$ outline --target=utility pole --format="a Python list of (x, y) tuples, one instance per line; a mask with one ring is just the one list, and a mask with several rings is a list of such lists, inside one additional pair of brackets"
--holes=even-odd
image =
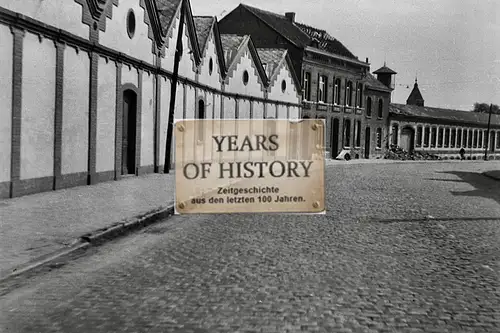
[(484, 160), (487, 161), (488, 159), (487, 154), (488, 156), (488, 150), (490, 142), (490, 130), (491, 120), (492, 108), (492, 104), (490, 104), (488, 120), (488, 123), (486, 137), (486, 143)]
[(176, 96), (178, 77), (178, 73), (180, 58), (183, 51), (182, 39), (184, 26), (184, 21), (185, 17), (184, 13), (185, 7), (185, 2), (186, 1), (182, 0), (180, 12), (180, 18), (178, 34), (177, 39), (176, 49), (174, 59), (174, 66), (172, 79), (171, 86), (171, 94), (169, 112), (168, 118), (169, 117), (166, 140), (165, 153), (164, 173), (169, 173), (170, 169), (171, 159), (171, 151), (173, 131), (175, 108)]

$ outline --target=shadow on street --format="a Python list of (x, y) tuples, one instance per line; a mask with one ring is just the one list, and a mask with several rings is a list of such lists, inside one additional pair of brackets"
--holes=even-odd
[[(451, 191), (451, 193), (456, 196), (474, 196), (487, 198), (495, 200), (496, 202), (500, 204), (500, 181), (495, 180), (485, 176), (483, 174), (474, 172), (454, 171), (443, 171), (438, 173), (451, 174), (457, 176), (460, 180), (469, 184), (475, 188), (475, 190), (467, 191)], [(447, 180), (443, 179), (442, 181), (455, 181), (453, 180)]]

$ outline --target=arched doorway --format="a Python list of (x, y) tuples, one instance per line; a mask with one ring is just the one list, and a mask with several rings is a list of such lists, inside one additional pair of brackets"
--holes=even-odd
[(198, 119), (205, 119), (205, 103), (203, 99), (200, 99), (198, 103)]
[(365, 132), (365, 140), (364, 151), (364, 155), (365, 159), (369, 159), (371, 146), (370, 147), (371, 139), (371, 131), (370, 127), (366, 127)]
[(404, 127), (401, 132), (401, 140), (400, 147), (405, 150), (411, 153), (414, 149), (414, 140), (415, 132), (413, 128), (411, 127)]
[(122, 175), (135, 174), (136, 162), (136, 141), (137, 109), (137, 96), (135, 92), (131, 90), (125, 90), (123, 93), (123, 104), (122, 137)]
[(336, 158), (339, 152), (338, 153), (339, 137), (339, 120), (338, 118), (334, 118), (332, 123), (331, 124), (331, 158), (334, 159)]

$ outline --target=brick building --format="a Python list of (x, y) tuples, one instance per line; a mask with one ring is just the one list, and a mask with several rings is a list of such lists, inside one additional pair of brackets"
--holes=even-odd
[(258, 48), (284, 48), (288, 50), (296, 73), (301, 73), (303, 107), (302, 118), (322, 118), (326, 120), (327, 127), (326, 136), (327, 153), (334, 158), (343, 149), (347, 150), (353, 158), (369, 158), (383, 155), (382, 148), (387, 146), (387, 123), (394, 71), (385, 66), (374, 72), (377, 78), (371, 74), (368, 59), (361, 61), (340, 42), (325, 31), (295, 21), (295, 13), (277, 14), (241, 4), (218, 22), (221, 33), (249, 34)]
[(276, 51), (281, 56), (274, 59), (272, 72), (266, 71), (251, 37), (219, 34), (217, 19), (210, 17), (193, 17), (189, 0), (80, 0), (14, 1), (0, 2), (0, 120), (0, 199), (111, 180), (152, 172), (162, 172), (165, 159), (165, 146), (177, 39), (182, 39), (174, 113), (174, 119), (209, 118), (260, 118), (264, 117), (299, 118), (301, 106), (301, 89), (287, 50)]
[(399, 146), (408, 151), (412, 150), (431, 153), (447, 159), (454, 159), (459, 158), (459, 152), (463, 147), (467, 159), (483, 159), (487, 147), (488, 159), (500, 159), (500, 115), (491, 115), (490, 132), (487, 136), (488, 114), (466, 111), (429, 107), (424, 105), (424, 99), (419, 89), (417, 80), (415, 80), (414, 86), (405, 104), (398, 104), (394, 103), (390, 105), (389, 126), (390, 143)]

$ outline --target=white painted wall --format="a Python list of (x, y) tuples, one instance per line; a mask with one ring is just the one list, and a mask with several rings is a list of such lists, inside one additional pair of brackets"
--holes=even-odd
[(170, 99), (170, 92), (171, 86), (170, 82), (167, 78), (161, 77), (161, 101), (160, 108), (161, 112), (160, 117), (160, 141), (159, 156), (160, 160), (159, 164), (164, 165), (165, 158), (166, 136), (168, 128)]
[[(261, 89), (261, 85), (258, 80), (258, 73), (253, 65), (253, 61), (248, 50), (247, 49), (238, 61), (235, 71), (228, 75), (231, 75), (228, 80), (228, 85), (226, 85), (226, 91), (243, 95), (259, 97), (263, 97), (265, 95)], [(246, 69), (249, 75), (249, 79), (247, 84), (245, 85), (243, 81), (243, 74)]]
[[(216, 49), (213, 35), (212, 31), (207, 41), (205, 53), (204, 57), (200, 66), (199, 82), (203, 84), (219, 90), (221, 86), (220, 77), (220, 68), (218, 63)], [(213, 70), (210, 75), (209, 66), (210, 59), (212, 59), (213, 66)]]
[(224, 98), (224, 103), (223, 108), (224, 106), (223, 115), (223, 119), (235, 119), (236, 112), (236, 108), (235, 99), (230, 98), (226, 97), (222, 97)]
[(89, 120), (89, 83), (90, 61), (88, 53), (80, 50), (78, 54), (76, 49), (67, 45), (64, 51), (64, 77), (63, 100), (62, 133), (62, 152), (61, 170), (62, 174), (68, 174), (88, 171), (88, 142)]
[(124, 64), (122, 67), (122, 71), (121, 84), (125, 84), (129, 83), (134, 84), (138, 89), (138, 70), (135, 68), (131, 66), (129, 67), (128, 65)]
[[(287, 114), (287, 107), (283, 105), (278, 105), (278, 118), (281, 119), (288, 119)], [(277, 106), (273, 105), (270, 107), (274, 108)]]
[(277, 118), (277, 109), (275, 104), (269, 104), (269, 102), (266, 106), (266, 118)]
[(214, 119), (221, 119), (221, 95), (219, 94), (215, 94), (214, 114)]
[(44, 1), (40, 0), (2, 0), (0, 6), (29, 17), (59, 29), (65, 30), (80, 37), (87, 39), (89, 38), (89, 26), (82, 23), (83, 11), (81, 5), (72, 0), (48, 0)]
[[(298, 95), (297, 96), (297, 91), (289, 69), (288, 65), (285, 61), (281, 66), (279, 73), (276, 78), (276, 79), (271, 82), (272, 86), (268, 95), (269, 100), (283, 101), (296, 104), (300, 103), (300, 99)], [(286, 87), (283, 93), (282, 86), (282, 82), (285, 81)]]
[(250, 119), (250, 102), (249, 100), (241, 99), (238, 102), (238, 119)]
[(183, 107), (184, 103), (183, 99), (184, 93), (184, 85), (179, 83), (177, 83), (176, 96), (175, 105), (174, 116), (174, 120), (183, 119)]
[(3, 154), (0, 154), (0, 182), (9, 181), (10, 179), (11, 167), (11, 140), (12, 130), (11, 126), (12, 110), (12, 93), (13, 57), (13, 35), (8, 26), (2, 25), (0, 23), (0, 60), (0, 84), (0, 119), (3, 119), (0, 122), (0, 150)]
[(185, 118), (188, 119), (192, 119), (197, 118), (196, 115), (197, 105), (196, 107), (197, 101), (195, 97), (196, 91), (195, 93), (195, 88), (189, 85), (186, 85), (186, 111)]
[[(147, 11), (140, 7), (140, 0), (120, 0), (117, 6), (112, 5), (112, 19), (106, 18), (106, 31), (100, 31), (99, 36), (99, 42), (103, 45), (115, 50), (119, 51), (148, 63), (154, 64), (154, 56), (152, 52), (153, 42), (148, 36), (148, 26), (144, 21), (145, 16), (148, 15)], [(135, 15), (135, 32), (132, 38), (129, 38), (127, 30), (127, 16), (130, 9), (132, 9)]]
[(204, 98), (205, 104), (205, 119), (214, 119), (214, 111), (213, 94), (207, 92), (205, 95), (205, 100)]
[(264, 113), (264, 103), (255, 101), (253, 103), (253, 119), (263, 119)]
[(116, 64), (112, 61), (106, 62), (105, 58), (99, 57), (98, 80), (97, 105), (97, 124), (96, 153), (96, 172), (110, 171), (115, 169), (114, 163), (115, 159), (115, 141), (116, 111), (115, 107), (116, 101)]
[(142, 98), (141, 121), (141, 151), (140, 166), (147, 166), (154, 165), (154, 90), (155, 86), (154, 79), (154, 75), (144, 72), (142, 73)]
[(300, 118), (300, 111), (299, 107), (295, 107), (291, 106), (289, 108), (289, 118), (292, 119), (296, 119)]
[(23, 72), (21, 138), (21, 179), (26, 179), (53, 176), (54, 154), (54, 129), (55, 85), (56, 49), (53, 41), (44, 37), (40, 43), (38, 36), (27, 32), (23, 41)]

